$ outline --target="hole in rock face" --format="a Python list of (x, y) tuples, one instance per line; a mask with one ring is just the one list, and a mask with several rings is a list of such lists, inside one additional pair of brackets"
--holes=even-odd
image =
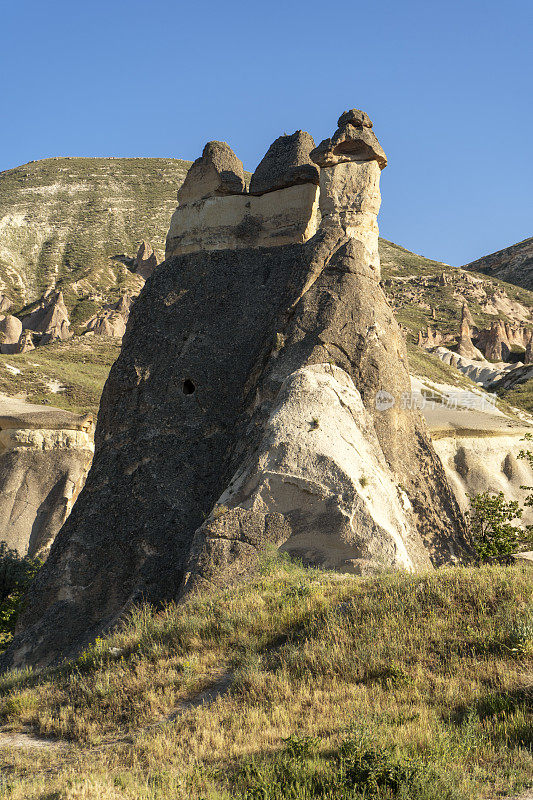
[(195, 386), (193, 382), (189, 379), (185, 379), (183, 383), (183, 392), (185, 395), (189, 395), (193, 394), (195, 390)]

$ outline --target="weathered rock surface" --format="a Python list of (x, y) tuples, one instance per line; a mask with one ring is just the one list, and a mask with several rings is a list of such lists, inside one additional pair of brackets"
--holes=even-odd
[(305, 183), (310, 183), (318, 185), (319, 179), (318, 169), (311, 160), (309, 154), (315, 147), (315, 143), (311, 135), (304, 131), (299, 130), (291, 135), (284, 135), (275, 140), (258, 166), (252, 176), (250, 184), (250, 193), (258, 195), (295, 185)]
[[(345, 572), (360, 573), (369, 562), (412, 570), (414, 565), (405, 542), (409, 540), (410, 520), (407, 497), (396, 485), (379, 444), (371, 417), (349, 375), (338, 367), (328, 364), (314, 364), (289, 374), (281, 387), (270, 416), (265, 425), (263, 438), (250, 463), (231, 478), (230, 486), (218, 500), (213, 515), (195, 534), (184, 582), (184, 590), (203, 588), (207, 585), (224, 585), (243, 556), (235, 557), (234, 546), (245, 551), (245, 563), (238, 566), (249, 570), (261, 542), (250, 540), (250, 534), (239, 535), (244, 521), (254, 531), (253, 519), (276, 520), (279, 528), (275, 539), (268, 533), (263, 539), (279, 545), (305, 562)], [(264, 530), (262, 523), (255, 529)]]
[[(115, 621), (134, 602), (172, 599), (207, 582), (224, 582), (250, 569), (267, 540), (309, 560), (356, 572), (398, 566), (413, 570), (463, 557), (466, 551), (463, 520), (420, 416), (400, 401), (410, 387), (405, 344), (379, 283), (376, 213), (379, 207), (378, 163), (360, 160), (358, 155), (320, 170), (322, 223), (316, 235), (301, 245), (204, 251), (171, 258), (156, 270), (133, 307), (121, 354), (107, 380), (98, 417), (95, 458), (85, 487), (34, 584), (13, 645), (3, 657), (2, 665), (45, 664), (74, 652)], [(149, 318), (150, 337), (144, 336)]]
[(189, 170), (184, 182), (178, 191), (178, 200), (181, 205), (212, 196), (231, 194), (241, 194), (245, 189), (245, 182), (243, 165), (226, 142), (213, 141), (206, 144), (202, 156), (195, 161)]
[(20, 337), (22, 333), (22, 322), (17, 318), (9, 314), (0, 316), (0, 353), (7, 354), (18, 352), (18, 345)]
[(0, 313), (3, 313), (9, 310), (12, 306), (12, 302), (7, 295), (4, 294), (0, 292)]
[(93, 454), (93, 425), (91, 417), (81, 417), (63, 410), (30, 404), (0, 395), (0, 539), (23, 555), (44, 556), (68, 515), (85, 479)]

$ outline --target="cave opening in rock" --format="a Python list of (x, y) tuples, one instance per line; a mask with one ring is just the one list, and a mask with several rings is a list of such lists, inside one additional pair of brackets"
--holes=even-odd
[(195, 390), (195, 386), (193, 382), (189, 379), (185, 379), (183, 383), (183, 392), (185, 395), (189, 395), (193, 394)]

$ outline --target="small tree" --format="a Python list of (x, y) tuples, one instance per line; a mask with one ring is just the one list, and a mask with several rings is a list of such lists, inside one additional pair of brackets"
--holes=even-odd
[(504, 558), (519, 550), (532, 541), (531, 526), (523, 528), (513, 524), (513, 521), (521, 519), (523, 513), (517, 500), (506, 501), (503, 492), (501, 491), (496, 494), (485, 492), (469, 497), (471, 506), (468, 514), (474, 547), (480, 560), (486, 562), (500, 558)]
[(5, 542), (0, 542), (0, 653), (9, 644), (14, 632), (17, 619), (23, 607), (25, 594), (28, 587), (41, 565), (40, 561), (21, 556), (15, 551), (9, 548)]

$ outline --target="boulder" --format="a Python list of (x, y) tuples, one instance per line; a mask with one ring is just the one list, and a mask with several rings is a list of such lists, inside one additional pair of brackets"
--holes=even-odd
[(12, 305), (12, 301), (4, 294), (0, 292), (0, 313), (4, 313), (10, 309)]
[(95, 457), (87, 482), (30, 590), (15, 640), (0, 662), (4, 668), (29, 664), (41, 667), (73, 654), (118, 620), (133, 603), (178, 600), (201, 586), (228, 585), (238, 576), (251, 572), (267, 542), (299, 556), (308, 564), (327, 564), (351, 573), (399, 568), (411, 571), (464, 559), (469, 556), (464, 521), (421, 418), (403, 399), (410, 391), (406, 346), (379, 282), (376, 217), (379, 204), (379, 165), (374, 157), (322, 167), (320, 175), (322, 222), (316, 235), (302, 244), (207, 251), (171, 257), (154, 272), (132, 309), (126, 338), (105, 386), (98, 417)]
[(180, 205), (191, 203), (206, 197), (231, 194), (242, 194), (245, 190), (245, 182), (243, 165), (226, 142), (213, 141), (206, 144), (201, 157), (194, 162), (187, 173), (185, 180), (179, 189), (177, 197)]
[(304, 131), (299, 130), (291, 135), (284, 135), (275, 140), (256, 169), (251, 179), (250, 188), (250, 193), (258, 195), (298, 184), (307, 183), (318, 185), (319, 179), (318, 169), (311, 160), (309, 154), (316, 147), (311, 135)]
[(373, 124), (367, 113), (358, 109), (352, 109), (344, 112), (339, 118), (337, 124), (338, 128), (342, 128), (346, 125), (350, 124), (357, 128), (363, 127), (372, 128)]
[(8, 314), (1, 317), (0, 320), (0, 352), (4, 354), (9, 354), (18, 352), (18, 344), (22, 331), (22, 323), (18, 318)]

